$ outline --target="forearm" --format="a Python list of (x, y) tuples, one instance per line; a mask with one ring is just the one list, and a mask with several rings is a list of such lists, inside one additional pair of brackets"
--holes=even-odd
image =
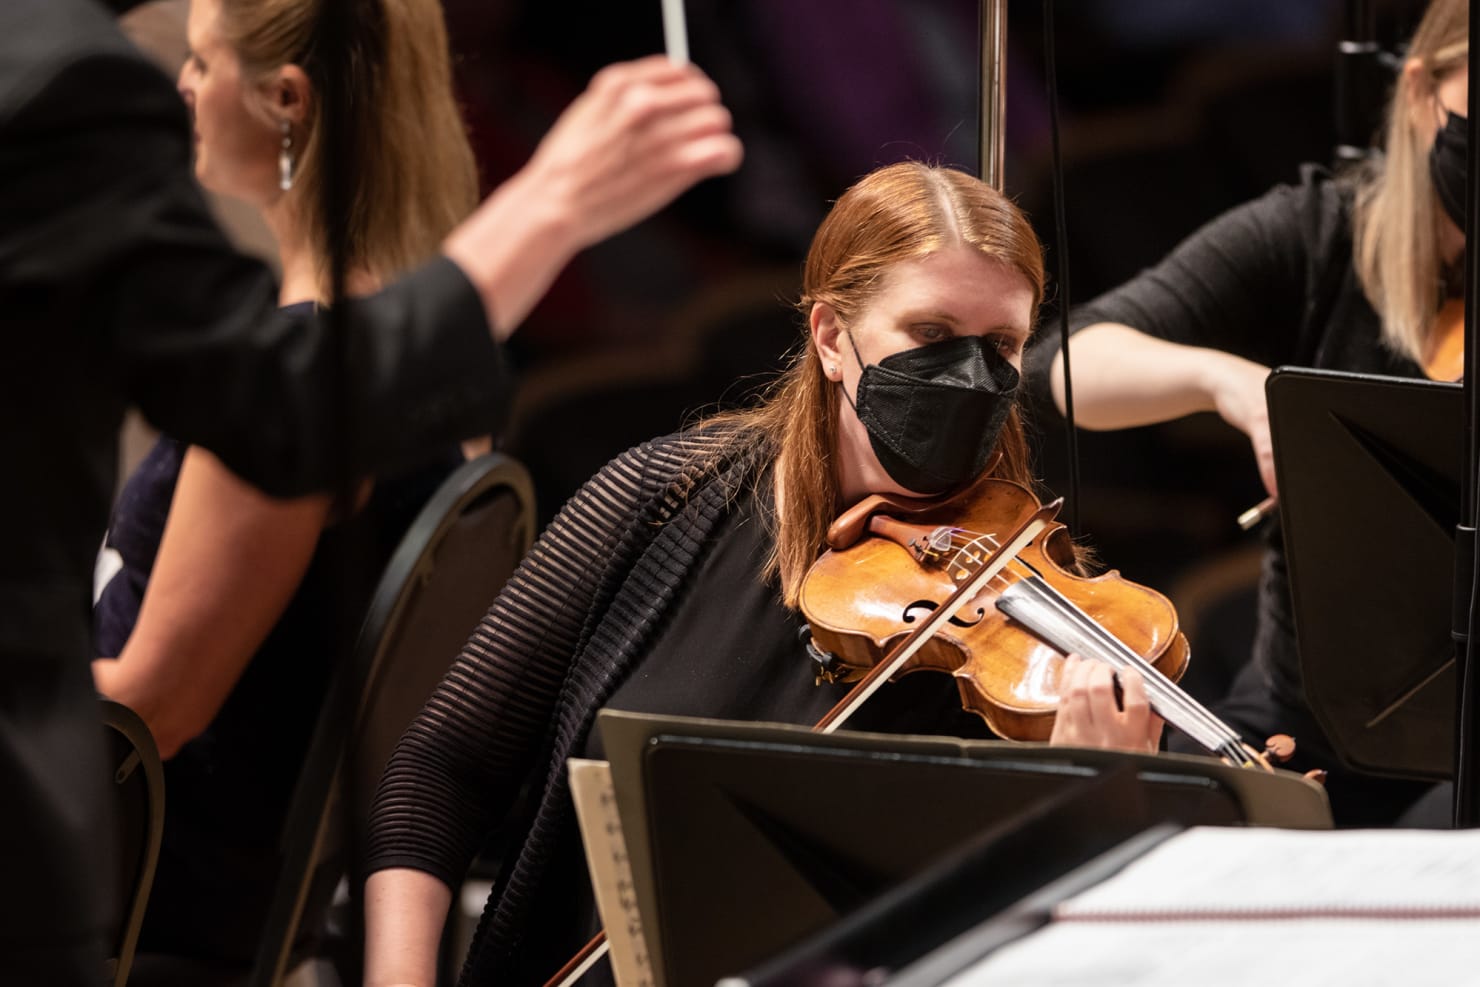
[[(1230, 379), (1262, 368), (1243, 358), (1212, 349), (1177, 344), (1148, 335), (1119, 323), (1096, 323), (1072, 336), (1071, 367), (1076, 422), (1085, 429), (1110, 430), (1166, 421), (1197, 412), (1218, 410), (1217, 392)], [(1050, 372), (1050, 383), (1056, 407), (1065, 410), (1062, 352), (1055, 357)]]
[(506, 340), (548, 289), (551, 283), (579, 248), (574, 234), (574, 222), (558, 201), (534, 186), (536, 180), (527, 168), (498, 188), (468, 220), (455, 229), (443, 244), (443, 253), (461, 268), (477, 290), (483, 302), (487, 320), (497, 341)]
[(283, 614), (308, 569), (330, 509), (330, 498), (320, 495), (284, 500), (267, 497), (232, 474), (211, 454), (194, 447), (186, 452), (138, 616), (116, 660), (95, 662), (95, 684), (101, 692), (135, 710), (150, 728), (164, 758), (170, 757), (211, 723), (261, 644)]
[(436, 980), (436, 958), (444, 921), (452, 902), (452, 890), (430, 874), (407, 868), (394, 868), (376, 872), (368, 878), (365, 889), (366, 927), (365, 986), (371, 987), (434, 987)]

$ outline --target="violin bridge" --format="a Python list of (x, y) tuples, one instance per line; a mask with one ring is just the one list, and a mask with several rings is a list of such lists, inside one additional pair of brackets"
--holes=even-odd
[(939, 526), (927, 532), (923, 533), (909, 539), (907, 547), (917, 562), (924, 564), (937, 562), (953, 549), (952, 528), (945, 526)]

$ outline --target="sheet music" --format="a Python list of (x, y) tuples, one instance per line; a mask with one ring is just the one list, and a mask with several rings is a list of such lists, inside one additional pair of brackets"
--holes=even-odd
[[(1402, 916), (1412, 913), (1480, 918), (1480, 830), (1454, 831), (1407, 830), (1314, 832), (1270, 829), (1205, 827), (1192, 829), (1165, 842), (1115, 876), (1057, 907), (1055, 918), (1085, 918), (1136, 915), (1172, 917), (1304, 913)], [(1479, 943), (1475, 955), (1480, 966)]]
[(604, 761), (572, 759), (568, 763), (571, 791), (599, 912), (607, 935), (614, 978), (618, 987), (653, 987), (653, 979), (611, 776), (610, 765)]
[(1480, 831), (1322, 831), (1198, 827), (1169, 839), (1106, 881), (1058, 905), (1050, 925), (1002, 948), (948, 982), (948, 987), (993, 987), (1028, 983), (1053, 987), (1229, 987), (1248, 984), (1291, 983), (1315, 987), (1407, 983), (1480, 984)]
[(999, 950), (946, 983), (945, 987), (1230, 987), (1295, 984), (1301, 987), (1390, 987), (1395, 984), (1480, 984), (1480, 920), (1289, 919), (1250, 921), (1100, 922), (1061, 921)]

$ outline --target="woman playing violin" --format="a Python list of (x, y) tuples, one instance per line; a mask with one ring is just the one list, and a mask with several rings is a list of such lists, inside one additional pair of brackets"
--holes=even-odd
[[(1044, 289), (1040, 247), (1024, 215), (1000, 194), (962, 172), (907, 162), (876, 171), (847, 191), (821, 226), (806, 260), (801, 301), (807, 336), (789, 368), (763, 403), (637, 447), (612, 461), (577, 494), (548, 528), (475, 632), (453, 669), (403, 739), (382, 780), (372, 823), (368, 911), (367, 984), (431, 984), (436, 946), (452, 892), (488, 833), (502, 821), (513, 835), (512, 861), (487, 909), (462, 979), (472, 983), (543, 983), (595, 930), (589, 888), (565, 780), (567, 757), (601, 753), (590, 724), (598, 707), (811, 724), (843, 696), (846, 686), (816, 684), (817, 666), (798, 637), (806, 625), (796, 611), (803, 578), (824, 549), (826, 529), (841, 511), (870, 494), (934, 495), (965, 488), (985, 473), (1030, 484), (1028, 453), (1015, 397), (1020, 362)], [(1160, 731), (1137, 678), (1128, 676), (1120, 707), (1104, 667), (1072, 663), (1057, 740), (1078, 744), (1154, 749)], [(983, 735), (982, 722), (964, 711), (950, 676), (921, 674), (890, 682), (849, 724), (864, 729)], [(537, 796), (524, 818), (506, 819), (526, 778)]]
[[(1283, 186), (1209, 223), (1153, 268), (1075, 313), (1073, 376), (1077, 422), (1091, 429), (1113, 429), (1168, 420), (1197, 411), (1215, 411), (1249, 437), (1262, 480), (1271, 495), (1276, 494), (1264, 386), (1270, 367), (1285, 364), (1454, 380), (1460, 373), (1457, 329), (1462, 321), (1461, 277), (1467, 152), (1468, 6), (1465, 0), (1433, 0), (1414, 35), (1390, 102), (1384, 154), (1362, 170), (1337, 177), (1307, 165), (1297, 186)], [(1271, 531), (1261, 584), (1254, 656), (1217, 712), (1251, 737), (1282, 729), (1298, 735), (1306, 766), (1336, 766), (1334, 754), (1304, 700), (1280, 533)], [(1409, 784), (1374, 783), (1335, 771), (1328, 784), (1337, 823), (1389, 823), (1420, 790)], [(1050, 379), (1057, 403), (1063, 408), (1062, 358), (1055, 357)]]

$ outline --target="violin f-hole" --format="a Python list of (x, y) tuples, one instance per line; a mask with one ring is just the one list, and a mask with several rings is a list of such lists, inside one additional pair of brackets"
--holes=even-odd
[[(921, 617), (916, 615), (916, 610), (924, 610), (925, 614), (920, 616), (927, 616), (939, 609), (940, 604), (930, 600), (917, 600), (906, 606), (902, 612), (901, 621), (906, 624), (911, 624)], [(987, 615), (986, 608), (978, 607), (975, 612), (975, 619), (967, 621), (954, 614), (947, 619), (949, 623), (960, 628), (970, 628), (981, 622)]]

